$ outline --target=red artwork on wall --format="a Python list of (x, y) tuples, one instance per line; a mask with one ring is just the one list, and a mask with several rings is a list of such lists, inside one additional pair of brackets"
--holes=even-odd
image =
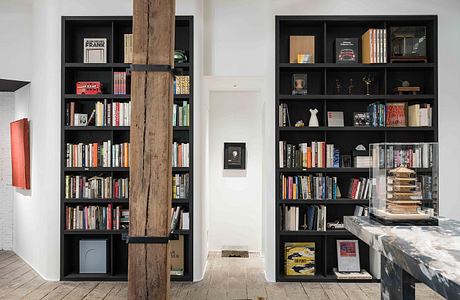
[(30, 171), (29, 138), (29, 123), (27, 117), (10, 123), (11, 152), (12, 166), (12, 185), (19, 188), (26, 189), (30, 189)]

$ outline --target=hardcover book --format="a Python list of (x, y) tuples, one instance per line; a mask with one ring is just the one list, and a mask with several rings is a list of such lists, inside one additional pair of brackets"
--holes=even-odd
[(84, 38), (84, 63), (107, 63), (107, 38)]
[(289, 242), (285, 244), (285, 251), (286, 275), (291, 276), (311, 276), (315, 275), (315, 242)]
[(357, 63), (358, 61), (358, 38), (336, 38), (335, 43), (336, 47), (335, 48), (336, 59), (336, 63)]
[(357, 240), (337, 240), (337, 248), (338, 270), (340, 272), (360, 272), (359, 248)]
[(344, 119), (343, 112), (341, 111), (329, 111), (327, 112), (328, 120), (328, 127), (344, 127)]
[(386, 104), (386, 126), (389, 127), (404, 127), (407, 125), (406, 120), (406, 103), (390, 103)]

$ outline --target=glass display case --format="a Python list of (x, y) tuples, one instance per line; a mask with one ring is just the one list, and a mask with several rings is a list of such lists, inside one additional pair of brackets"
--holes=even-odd
[(427, 56), (426, 51), (426, 26), (403, 26), (399, 27), (390, 27), (391, 49), (391, 61), (412, 61), (416, 60), (421, 61), (426, 61)]
[(372, 187), (370, 205), (370, 216), (384, 224), (393, 225), (397, 224), (420, 225), (437, 225), (438, 203), (438, 143), (374, 143), (369, 146), (372, 162), (369, 175), (372, 180)]

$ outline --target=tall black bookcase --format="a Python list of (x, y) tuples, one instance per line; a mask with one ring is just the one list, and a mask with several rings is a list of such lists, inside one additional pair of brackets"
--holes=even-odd
[[(60, 276), (61, 280), (127, 280), (128, 260), (128, 247), (126, 243), (127, 229), (117, 230), (65, 230), (66, 206), (87, 205), (96, 205), (105, 206), (110, 203), (129, 209), (129, 199), (65, 199), (65, 175), (80, 175), (89, 177), (99, 175), (121, 178), (129, 177), (129, 168), (66, 168), (66, 143), (92, 143), (110, 140), (114, 143), (130, 142), (130, 126), (118, 127), (101, 127), (89, 126), (83, 127), (65, 126), (67, 103), (74, 101), (80, 113), (90, 114), (96, 102), (105, 100), (109, 102), (130, 102), (130, 95), (114, 95), (113, 73), (119, 71), (127, 71), (131, 65), (124, 63), (124, 34), (132, 32), (132, 16), (111, 17), (62, 17), (62, 24), (61, 132), (61, 181), (60, 206), (61, 248), (60, 255), (61, 267)], [(189, 281), (193, 280), (193, 57), (193, 16), (176, 16), (175, 49), (185, 50), (188, 62), (174, 64), (181, 75), (190, 75), (190, 95), (174, 95), (174, 103), (181, 104), (186, 100), (190, 105), (190, 126), (173, 127), (173, 141), (190, 143), (189, 168), (173, 168), (172, 173), (190, 174), (189, 197), (185, 199), (172, 199), (172, 207), (179, 206), (190, 213), (190, 230), (177, 230), (176, 233), (184, 236), (184, 276), (172, 275), (171, 280)], [(102, 239), (107, 240), (107, 274), (83, 274), (79, 272), (79, 242), (81, 240)], [(107, 38), (107, 64), (83, 64), (83, 38)], [(93, 95), (77, 95), (75, 85), (77, 81), (101, 81), (103, 85), (103, 94)]]
[[(334, 200), (296, 200), (282, 199), (280, 181), (281, 175), (306, 175), (320, 173), (324, 175), (336, 176), (343, 198), (347, 193), (350, 179), (356, 177), (368, 177), (368, 169), (350, 168), (320, 168), (305, 169), (279, 168), (279, 140), (294, 144), (316, 141), (325, 141), (333, 144), (344, 154), (350, 154), (358, 144), (368, 145), (377, 142), (436, 142), (438, 138), (437, 27), (437, 16), (276, 16), (276, 75), (276, 95), (275, 116), (277, 116), (280, 103), (288, 105), (292, 127), (280, 127), (278, 116), (275, 121), (276, 204), (276, 281), (338, 281), (332, 270), (337, 265), (336, 239), (356, 239), (352, 234), (344, 230), (311, 231), (307, 230), (293, 231), (283, 231), (281, 226), (282, 218), (282, 209), (287, 205), (292, 206), (323, 205), (327, 207), (327, 222), (342, 221), (343, 216), (353, 215), (355, 205), (368, 205), (368, 199), (354, 200), (345, 198)], [(361, 64), (361, 43), (359, 47), (359, 64), (335, 64), (335, 38), (360, 38), (369, 28), (387, 29), (387, 56), (390, 52), (389, 32), (392, 26), (426, 26), (426, 50), (428, 59), (426, 63), (405, 63)], [(393, 101), (412, 103), (430, 103), (433, 108), (433, 116), (432, 127), (409, 127), (399, 128), (377, 127), (353, 127), (353, 113), (366, 111), (369, 104), (378, 101), (385, 103)], [(286, 242), (315, 242), (315, 256), (316, 274), (312, 276), (286, 276), (285, 271), (284, 246)], [(289, 64), (290, 35), (304, 35), (315, 36), (315, 64)], [(308, 94), (303, 96), (291, 95), (292, 87), (292, 74), (306, 73), (308, 77)], [(400, 80), (409, 80), (411, 84), (422, 87), (422, 93), (415, 95), (394, 95), (393, 88), (400, 84)], [(344, 111), (344, 127), (327, 127), (327, 111)], [(346, 85), (349, 78), (353, 78), (355, 85), (354, 93), (350, 95), (337, 95), (335, 91), (336, 78)], [(369, 270), (369, 247), (360, 241), (359, 246), (361, 268)], [(365, 74), (373, 74), (375, 80), (372, 95), (365, 95), (361, 80)], [(309, 108), (318, 108), (319, 127), (308, 127)], [(295, 128), (294, 123), (298, 120), (304, 120), (306, 127)]]

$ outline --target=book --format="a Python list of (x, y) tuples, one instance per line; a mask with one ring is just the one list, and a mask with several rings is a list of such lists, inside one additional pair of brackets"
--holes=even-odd
[(172, 167), (189, 167), (189, 143), (182, 143), (174, 142), (173, 144), (172, 155), (173, 153), (172, 162)]
[(285, 272), (287, 276), (311, 276), (315, 275), (315, 242), (289, 242), (285, 244)]
[(177, 174), (176, 172), (172, 178), (172, 199), (184, 199), (189, 197), (189, 192), (190, 178), (188, 173), (186, 174)]
[(343, 272), (360, 272), (360, 258), (358, 240), (337, 240), (337, 247), (338, 271)]
[(430, 104), (425, 103), (423, 104), (417, 104), (409, 105), (408, 108), (408, 126), (413, 127), (431, 127), (432, 125), (432, 108)]
[[(128, 210), (118, 206), (114, 207), (112, 203), (105, 206), (94, 205), (82, 206), (79, 205), (75, 206), (66, 206), (65, 211), (65, 230), (113, 230), (128, 229), (129, 223), (125, 220), (127, 215), (129, 218)], [(124, 216), (123, 218), (122, 211), (124, 211)]]
[(133, 63), (133, 34), (124, 34), (124, 63), (130, 64)]
[(336, 269), (338, 268), (333, 268), (334, 273), (339, 280), (371, 280), (373, 277), (367, 271), (363, 269), (359, 272), (340, 272)]
[(286, 103), (281, 103), (279, 106), (279, 125), (280, 127), (291, 126), (291, 124), (288, 107)]
[(403, 165), (409, 168), (428, 168), (432, 167), (433, 163), (433, 159), (432, 155), (433, 151), (433, 145), (426, 143), (420, 143), (408, 148), (409, 147), (405, 147), (394, 145), (388, 146), (385, 154), (384, 149), (380, 149), (381, 153), (378, 155), (383, 159), (379, 163), (379, 167), (384, 167), (385, 159), (388, 168), (396, 168)]
[(386, 52), (387, 45), (386, 38), (386, 29), (375, 29), (371, 28), (366, 31), (361, 37), (362, 43), (361, 42), (362, 56), (362, 63), (365, 64), (383, 63), (387, 63)]
[(107, 38), (83, 38), (84, 63), (107, 63)]
[(335, 57), (336, 63), (357, 63), (358, 61), (358, 38), (336, 38), (335, 41)]
[(386, 127), (405, 127), (407, 126), (406, 119), (406, 109), (407, 103), (402, 102), (402, 103), (393, 102), (391, 103), (387, 103), (386, 106)]
[(190, 106), (188, 102), (189, 101), (184, 101), (183, 100), (182, 105), (177, 104), (173, 104), (173, 126), (190, 126)]
[(300, 176), (289, 176), (281, 175), (280, 181), (281, 187), (280, 189), (282, 193), (283, 199), (294, 200), (300, 199), (305, 200), (313, 199), (317, 200), (324, 199), (337, 199), (337, 194), (340, 194), (337, 182), (337, 177), (324, 176), (321, 174), (316, 175)]
[(175, 76), (174, 85), (174, 94), (177, 95), (186, 95), (190, 94), (190, 77), (187, 75), (177, 75)]
[(85, 144), (81, 143), (77, 144), (66, 143), (66, 167), (129, 167), (129, 143), (113, 144), (111, 140), (100, 143), (95, 143)]
[(126, 95), (127, 93), (127, 86), (129, 86), (129, 84), (127, 84), (127, 72), (123, 71), (124, 72), (113, 72), (113, 90), (115, 95)]
[(328, 127), (344, 127), (344, 119), (343, 112), (341, 111), (329, 111), (327, 112), (328, 122)]
[(336, 152), (335, 144), (327, 144), (323, 141), (317, 142), (311, 142), (309, 146), (308, 143), (301, 143), (297, 145), (288, 144), (287, 141), (280, 141), (279, 146), (280, 168), (333, 168), (340, 167), (336, 155), (340, 155), (340, 152)]
[(178, 240), (171, 240), (170, 243), (170, 263), (171, 267), (170, 271), (170, 275), (175, 275), (180, 276), (184, 275), (184, 236), (180, 235)]
[(348, 195), (347, 197), (351, 199), (369, 199), (372, 191), (372, 187), (371, 180), (362, 177), (360, 178), (354, 178), (350, 179), (350, 181), (348, 191)]

